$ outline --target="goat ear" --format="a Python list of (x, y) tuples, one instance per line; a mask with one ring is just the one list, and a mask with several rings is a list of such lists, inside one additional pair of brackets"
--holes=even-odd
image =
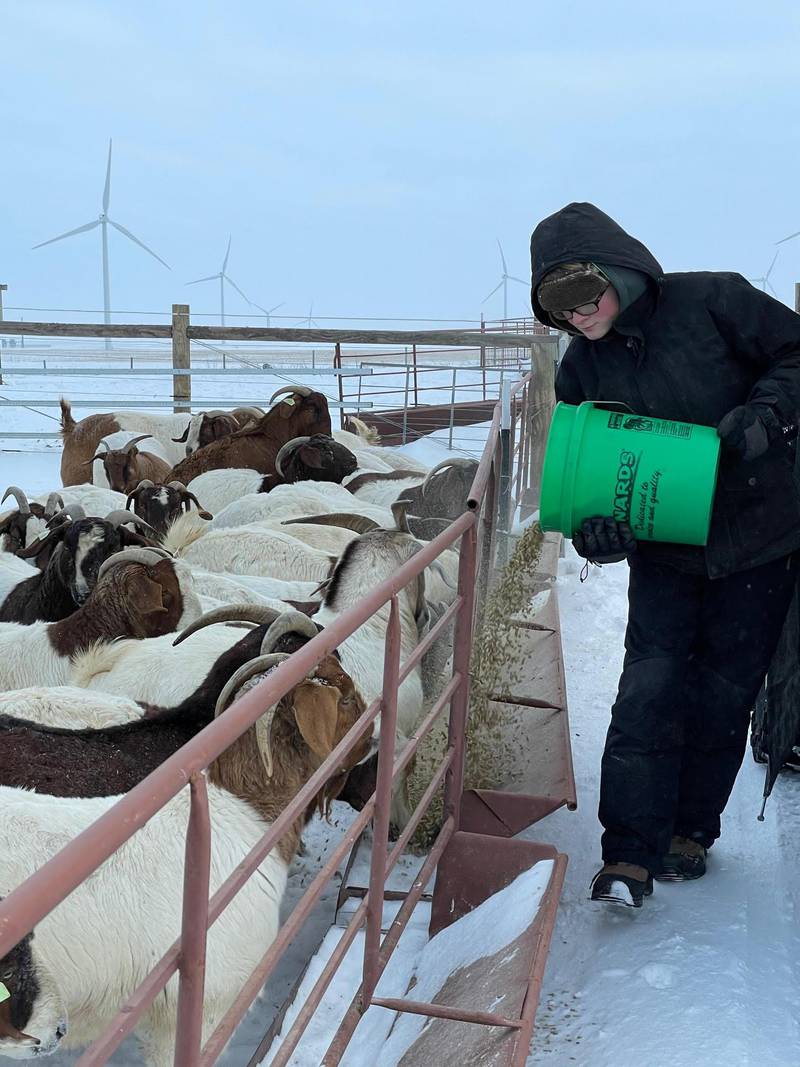
[(298, 450), (298, 454), (304, 464), (311, 469), (321, 469), (323, 465), (319, 450), (313, 446), (303, 445)]
[(217, 438), (236, 432), (239, 428), (238, 423), (232, 416), (225, 415), (223, 416), (216, 416), (212, 421), (214, 437)]
[(137, 578), (134, 593), (134, 602), (139, 615), (145, 617), (154, 614), (164, 614), (167, 610), (163, 603), (162, 587), (142, 572)]
[(339, 710), (340, 691), (333, 686), (307, 681), (297, 686), (294, 693), (293, 710), (299, 731), (305, 742), (314, 753), (323, 760), (328, 756), (334, 747)]

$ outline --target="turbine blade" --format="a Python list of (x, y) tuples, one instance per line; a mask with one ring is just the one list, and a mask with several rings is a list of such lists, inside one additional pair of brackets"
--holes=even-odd
[(508, 278), (515, 281), (520, 283), (526, 286), (530, 286), (530, 281), (526, 281), (515, 276), (507, 275)]
[(205, 277), (191, 281), (185, 284), (189, 285), (193, 284), (197, 284), (201, 282), (211, 281), (215, 281), (219, 279), (220, 275), (216, 274), (217, 275), (209, 276)]
[(504, 274), (507, 274), (507, 266), (502, 248), (499, 239), (496, 239), (500, 253), (502, 264)]
[(95, 228), (100, 225), (100, 221), (96, 220), (92, 222), (76, 228), (46, 241), (33, 246), (33, 250), (72, 236), (81, 233), (86, 232)]
[(129, 239), (139, 246), (168, 269), (172, 269), (165, 261), (124, 227), (108, 218), (108, 223)]
[(223, 263), (221, 270), (221, 274), (224, 275), (226, 270), (230, 251), (231, 245), (231, 236), (230, 234), (225, 255)]
[(230, 277), (223, 273), (223, 278), (241, 295), (246, 302), (252, 306), (252, 303), (246, 295), (241, 289)]
[(778, 295), (771, 283), (767, 280), (766, 284), (772, 293), (777, 299)]
[(109, 144), (106, 176), (103, 197), (103, 213), (107, 215), (110, 199), (111, 160), (112, 150), (112, 141), (110, 138)]
[(793, 239), (800, 236), (800, 231), (798, 231), (782, 239), (775, 244), (780, 244)]
[(283, 306), (285, 306), (285, 302), (282, 302), (270, 309), (267, 313), (270, 314), (279, 308)]
[(779, 254), (779, 250), (777, 250), (775, 254), (768, 270), (765, 276), (765, 280), (768, 280)]
[(492, 297), (504, 284), (503, 279), (488, 295), (482, 302), (483, 304)]

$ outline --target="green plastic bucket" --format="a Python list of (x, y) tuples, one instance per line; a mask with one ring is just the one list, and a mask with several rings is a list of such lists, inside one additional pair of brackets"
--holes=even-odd
[(559, 531), (570, 538), (586, 518), (596, 515), (611, 515), (630, 524), (636, 539), (702, 545), (707, 541), (717, 475), (720, 442), (715, 428), (633, 414), (622, 405), (587, 402), (575, 406), (560, 402), (555, 407), (545, 452), (540, 505), (540, 524), (544, 530)]

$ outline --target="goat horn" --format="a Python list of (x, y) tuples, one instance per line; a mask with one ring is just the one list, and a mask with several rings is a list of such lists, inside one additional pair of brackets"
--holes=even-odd
[(407, 517), (407, 510), (412, 501), (401, 497), (393, 502), (390, 506), (395, 523), (398, 529), (403, 532), (410, 533)]
[(243, 407), (245, 408), (236, 409), (241, 413), (245, 413), (257, 421), (264, 417), (264, 411), (256, 407)]
[(132, 502), (136, 500), (141, 490), (154, 487), (153, 481), (149, 479), (141, 479), (133, 491), (127, 493), (126, 510), (129, 510)]
[[(231, 676), (218, 697), (215, 707), (215, 716), (219, 715), (226, 707), (233, 692), (248, 680), (256, 674), (261, 673), (290, 657), (288, 653), (272, 653), (260, 655), (240, 666), (235, 673)], [(274, 704), (273, 709), (278, 705)]]
[(87, 518), (87, 516), (84, 508), (78, 504), (69, 505), (52, 515), (49, 519), (47, 525), (52, 526), (57, 520), (68, 521), (74, 521)]
[(190, 417), (190, 420), (183, 432), (181, 436), (176, 438), (170, 438), (175, 443), (185, 443), (188, 438), (188, 434), (192, 419)]
[(475, 465), (475, 461), (460, 457), (453, 457), (441, 461), (428, 472), (422, 484), (422, 493), (424, 494), (434, 474), (446, 468), (453, 467), (470, 467)]
[(121, 451), (127, 453), (141, 441), (152, 436), (149, 434), (145, 434), (135, 437), (128, 442)]
[(233, 621), (244, 621), (251, 622), (257, 625), (271, 624), (281, 613), (265, 605), (248, 604), (228, 605), (223, 606), (206, 613), (181, 631), (174, 641), (173, 646), (179, 644), (191, 635), (204, 627), (218, 623)]
[(271, 406), (277, 397), (285, 393), (296, 394), (302, 397), (306, 397), (310, 395), (312, 391), (309, 387), (298, 385), (291, 385), (282, 387), (275, 391), (272, 395), (269, 402)]
[(285, 443), (279, 450), (275, 458), (274, 463), (277, 474), (281, 477), (285, 476), (280, 464), (289, 454), (302, 445), (310, 441), (310, 436), (301, 436), (293, 439)]
[(62, 537), (65, 531), (66, 524), (50, 529), (45, 535), (37, 538), (28, 546), (18, 551), (16, 554), (19, 558), (25, 559), (34, 557), (55, 539)]
[(15, 496), (20, 514), (28, 515), (31, 514), (31, 509), (25, 493), (22, 489), (16, 486), (9, 486), (6, 490), (1, 502), (5, 501), (9, 495)]
[(137, 547), (120, 551), (107, 558), (101, 565), (98, 571), (97, 580), (98, 582), (106, 572), (118, 564), (129, 562), (135, 562), (150, 566), (154, 566), (166, 558), (173, 558), (171, 554), (162, 548), (143, 548)]
[[(265, 656), (260, 656), (244, 665), (231, 677), (218, 698), (215, 708), (215, 717), (223, 711), (232, 694), (254, 675), (270, 669), (289, 657), (285, 654), (272, 654)], [(271, 731), (278, 704), (278, 701), (270, 707), (256, 720), (255, 727), (256, 742), (267, 776), (272, 777), (274, 768), (271, 741)]]
[(269, 627), (262, 641), (261, 648), (261, 653), (265, 655), (271, 653), (278, 640), (287, 633), (297, 633), (305, 637), (312, 638), (318, 635), (319, 630), (316, 624), (304, 613), (297, 611), (289, 611), (281, 614)]
[(63, 510), (65, 506), (61, 496), (58, 492), (54, 491), (48, 495), (44, 511), (44, 517), (49, 518), (56, 514), (59, 509)]
[(152, 527), (143, 519), (139, 516), (126, 510), (119, 510), (111, 511), (103, 519), (115, 528), (125, 524), (134, 524), (139, 526), (151, 533), (155, 533)]
[[(103, 458), (103, 454), (96, 452), (94, 456), (89, 460), (84, 462), (83, 465), (91, 465), (95, 460)], [(106, 454), (112, 451), (109, 446), (107, 441), (105, 439), (101, 439), (98, 443), (98, 447), (100, 445), (104, 446)]]
[(361, 534), (367, 533), (381, 528), (378, 522), (366, 516), (352, 513), (327, 513), (281, 521), (281, 525), (287, 525), (299, 523), (315, 524), (332, 526), (351, 530)]
[[(180, 491), (186, 491), (186, 487), (185, 484), (177, 480), (173, 480), (166, 484), (172, 488), (176, 489)], [(139, 485), (144, 484), (143, 482)]]

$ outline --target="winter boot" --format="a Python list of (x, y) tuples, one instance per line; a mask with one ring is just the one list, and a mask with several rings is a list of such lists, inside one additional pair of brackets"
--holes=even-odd
[(672, 837), (669, 852), (663, 859), (662, 870), (656, 877), (658, 881), (677, 881), (692, 880), (702, 877), (706, 871), (706, 861), (707, 849), (698, 842), (690, 838), (677, 835)]
[(606, 862), (603, 867), (592, 879), (590, 890), (590, 899), (629, 907), (642, 908), (643, 898), (653, 893), (653, 880), (647, 869), (641, 866), (624, 862), (616, 863)]

